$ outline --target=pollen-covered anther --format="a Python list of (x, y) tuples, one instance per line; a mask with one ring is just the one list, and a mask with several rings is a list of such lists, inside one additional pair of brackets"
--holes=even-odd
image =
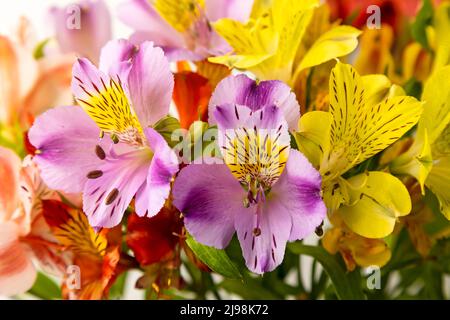
[(253, 229), (253, 234), (256, 238), (257, 237), (261, 235), (261, 229), (257, 227)]
[(114, 188), (108, 195), (105, 200), (105, 204), (108, 205), (109, 205), (114, 202), (114, 200), (118, 197), (119, 193), (119, 190), (116, 188)]
[(87, 174), (87, 178), (90, 179), (96, 179), (102, 176), (103, 174), (104, 173), (100, 170), (96, 170), (92, 171)]

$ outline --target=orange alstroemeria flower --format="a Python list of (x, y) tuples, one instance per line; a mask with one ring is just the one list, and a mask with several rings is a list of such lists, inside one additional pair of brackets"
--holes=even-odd
[(29, 128), (35, 116), (52, 106), (69, 104), (73, 101), (70, 89), (72, 65), (74, 60), (74, 55), (48, 54), (36, 60), (35, 53), (36, 48), (39, 44), (33, 36), (33, 31), (27, 19), (22, 18), (15, 37), (0, 36), (0, 123), (10, 125), (19, 121), (23, 128)]
[(62, 288), (64, 299), (96, 300), (107, 298), (109, 289), (118, 275), (127, 268), (119, 264), (121, 256), (120, 255), (121, 231), (120, 227), (116, 229), (103, 229), (97, 232), (89, 225), (87, 218), (81, 210), (69, 207), (60, 201), (43, 201), (43, 210), (46, 221), (50, 226), (55, 237), (64, 250), (72, 253), (73, 257), (72, 267), (71, 272), (67, 273)]
[(60, 255), (59, 247), (42, 215), (42, 199), (60, 199), (55, 192), (48, 190), (39, 177), (38, 169), (32, 162), (30, 157), (26, 158), (23, 163), (15, 153), (8, 149), (0, 147), (0, 175), (2, 179), (2, 186), (0, 190), (0, 295), (10, 296), (26, 292), (33, 284), (37, 273), (34, 262), (38, 261), (41, 268), (56, 275), (62, 275), (69, 260), (67, 255)]

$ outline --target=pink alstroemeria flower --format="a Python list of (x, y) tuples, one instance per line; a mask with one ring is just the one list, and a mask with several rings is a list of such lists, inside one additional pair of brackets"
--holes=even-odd
[(131, 42), (138, 43), (147, 40), (153, 41), (157, 45), (163, 48), (169, 60), (173, 61), (186, 60), (201, 60), (210, 56), (224, 55), (232, 50), (229, 46), (213, 29), (211, 23), (223, 18), (230, 18), (244, 22), (249, 18), (253, 4), (253, 0), (151, 0), (128, 0), (118, 7), (119, 19), (136, 31), (131, 38)]
[(72, 91), (82, 107), (76, 106), (59, 107), (48, 111), (38, 118), (29, 133), (30, 141), (38, 150), (35, 160), (42, 172), (42, 177), (49, 187), (71, 193), (83, 192), (83, 209), (93, 227), (113, 227), (119, 224), (125, 211), (134, 197), (136, 213), (141, 216), (152, 216), (158, 213), (169, 195), (171, 179), (178, 169), (177, 157), (160, 134), (150, 127), (168, 113), (173, 87), (173, 77), (169, 69), (169, 64), (161, 49), (148, 42), (142, 43), (138, 49), (130, 43), (124, 40), (110, 41), (102, 51), (98, 70), (88, 59), (79, 59), (73, 69)]
[(2, 179), (0, 193), (0, 295), (11, 296), (25, 292), (31, 288), (35, 280), (37, 273), (34, 262), (39, 262), (40, 267), (53, 274), (61, 276), (70, 260), (69, 254), (61, 254), (58, 244), (52, 236), (49, 227), (46, 223), (42, 211), (42, 199), (49, 199), (60, 200), (59, 196), (47, 188), (40, 178), (38, 169), (28, 156), (23, 162), (11, 149), (0, 147), (0, 175)]
[(290, 149), (290, 138), (285, 114), (291, 121), (297, 118), (299, 106), (288, 86), (278, 81), (269, 81), (258, 84), (242, 75), (224, 79), (218, 86), (210, 104), (210, 115), (218, 126), (219, 136), (219, 143), (224, 161), (220, 164), (218, 159), (205, 159), (205, 164), (192, 164), (182, 169), (174, 184), (173, 190), (174, 204), (184, 215), (185, 227), (196, 240), (206, 245), (222, 249), (227, 246), (236, 231), (247, 266), (254, 273), (271, 272), (282, 262), (287, 242), (305, 238), (318, 227), (326, 216), (326, 208), (321, 197), (321, 177), (319, 173), (299, 151)]
[(50, 10), (50, 15), (53, 21), (56, 38), (62, 52), (67, 53), (75, 53), (87, 58), (96, 63), (98, 62), (99, 56), (102, 48), (112, 37), (110, 13), (106, 4), (103, 0), (83, 0), (76, 3), (63, 7), (52, 7)]

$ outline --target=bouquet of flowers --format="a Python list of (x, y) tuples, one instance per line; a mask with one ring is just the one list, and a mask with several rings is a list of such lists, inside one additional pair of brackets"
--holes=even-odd
[[(31, 23), (22, 17), (17, 32), (0, 38), (0, 295), (20, 298), (65, 299), (124, 299), (131, 283), (145, 299), (410, 299), (446, 299), (450, 298), (450, 1), (234, 0), (124, 0), (112, 14), (103, 0), (85, 0), (67, 7), (52, 7), (49, 12), (56, 34), (44, 40), (35, 37)], [(133, 30), (127, 38), (113, 38), (110, 28), (116, 18)]]

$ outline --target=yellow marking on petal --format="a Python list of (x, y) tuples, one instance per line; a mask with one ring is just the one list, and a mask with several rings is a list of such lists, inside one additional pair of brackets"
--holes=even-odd
[(383, 150), (396, 141), (416, 124), (422, 113), (422, 104), (413, 97), (405, 96), (397, 96), (385, 99), (377, 104), (370, 104), (372, 99), (368, 99), (366, 89), (361, 78), (350, 65), (338, 63), (332, 71), (330, 79), (330, 104), (329, 109), (333, 117), (330, 130), (330, 149), (328, 154), (323, 160), (321, 167), (323, 173), (333, 172), (332, 178), (344, 173), (349, 169)]
[(102, 131), (117, 136), (122, 141), (140, 144), (143, 131), (135, 113), (130, 104), (130, 102), (122, 86), (121, 79), (116, 80), (111, 79), (107, 82), (101, 78), (102, 83), (101, 88), (92, 83), (94, 88), (93, 92), (87, 91), (85, 85), (80, 80), (80, 86), (87, 94), (88, 99), (77, 99), (80, 104), (87, 113), (96, 123)]
[(69, 210), (70, 219), (64, 224), (56, 228), (53, 233), (57, 240), (64, 246), (78, 254), (83, 255), (87, 255), (102, 258), (105, 254), (107, 243), (107, 238), (101, 233), (96, 233), (90, 225), (85, 215), (81, 211), (75, 210)]
[(278, 142), (281, 135), (280, 129), (274, 135), (263, 130), (245, 129), (236, 129), (233, 136), (226, 136), (226, 143), (223, 149), (224, 160), (230, 169), (233, 175), (241, 182), (247, 184), (253, 181), (258, 181), (264, 187), (270, 187), (279, 177), (285, 168), (289, 153), (289, 145), (283, 145)]
[(154, 3), (155, 10), (159, 13), (161, 17), (165, 20), (176, 30), (180, 32), (184, 32), (188, 30), (195, 22), (199, 18), (204, 7), (204, 0), (156, 0)]

